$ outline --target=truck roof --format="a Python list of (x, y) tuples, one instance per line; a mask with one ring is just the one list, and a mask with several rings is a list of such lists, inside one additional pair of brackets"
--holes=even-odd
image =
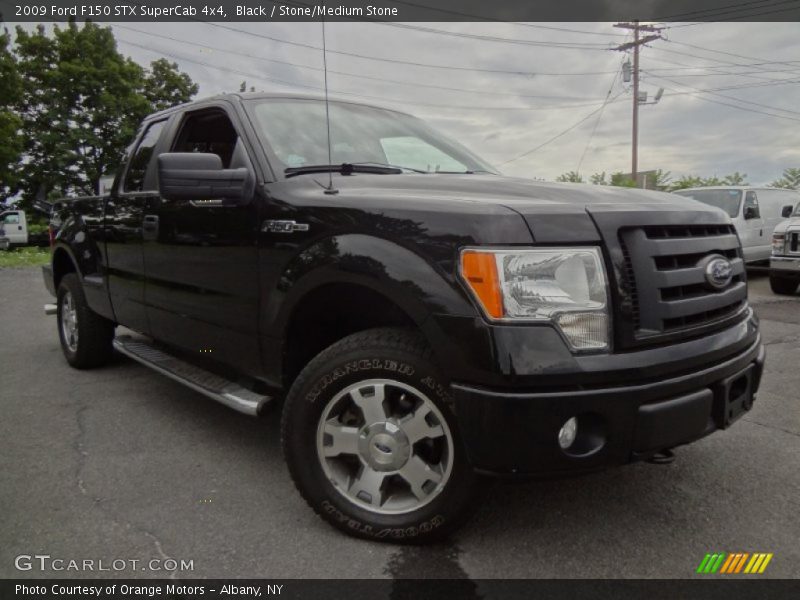
[[(324, 101), (325, 97), (319, 94), (308, 94), (292, 92), (238, 92), (234, 93), (223, 93), (201, 98), (150, 114), (144, 119), (147, 121), (157, 118), (169, 115), (177, 111), (183, 110), (196, 104), (201, 104), (205, 102), (216, 100), (225, 100), (239, 102), (244, 100), (261, 99), (290, 99)], [(343, 103), (376, 108), (406, 115), (413, 116), (406, 112), (388, 108), (377, 105), (340, 98), (333, 95), (329, 97), (329, 101), (341, 104)]]

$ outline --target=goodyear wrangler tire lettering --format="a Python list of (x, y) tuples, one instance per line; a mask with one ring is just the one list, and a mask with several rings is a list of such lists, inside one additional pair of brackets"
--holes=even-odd
[[(386, 328), (362, 332), (343, 339), (314, 358), (299, 375), (288, 394), (283, 411), (281, 433), (283, 450), (295, 485), (312, 508), (330, 524), (353, 536), (383, 541), (424, 543), (441, 539), (467, 519), (476, 505), (479, 479), (468, 464), (452, 410), (448, 386), (433, 363), (432, 353), (417, 332)], [(425, 470), (404, 468), (412, 456), (427, 465)], [(417, 425), (406, 434), (404, 429), (414, 418)], [(362, 480), (365, 471), (374, 474)], [(350, 437), (355, 429), (359, 439)]]

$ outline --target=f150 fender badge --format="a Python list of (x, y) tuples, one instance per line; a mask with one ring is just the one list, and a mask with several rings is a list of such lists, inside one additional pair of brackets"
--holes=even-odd
[(309, 225), (304, 223), (298, 223), (292, 220), (265, 220), (262, 225), (261, 231), (269, 233), (291, 233), (297, 231), (309, 231)]

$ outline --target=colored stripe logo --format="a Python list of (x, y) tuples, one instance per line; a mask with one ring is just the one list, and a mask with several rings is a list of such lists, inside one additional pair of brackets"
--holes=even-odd
[(707, 553), (696, 570), (696, 573), (703, 574), (713, 574), (717, 573), (724, 574), (760, 574), (764, 572), (767, 566), (773, 557), (773, 553), (748, 553), (744, 552), (732, 553), (723, 553)]

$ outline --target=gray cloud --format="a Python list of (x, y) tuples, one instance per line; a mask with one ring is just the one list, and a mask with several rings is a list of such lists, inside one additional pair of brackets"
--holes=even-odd
[[(532, 76), (438, 69), (375, 61), (329, 53), (328, 70), (406, 82), (402, 85), (330, 72), (329, 83), (333, 98), (341, 92), (373, 97), (360, 100), (410, 112), (426, 119), (494, 164), (513, 158), (555, 136), (600, 106), (624, 56), (607, 48), (623, 41), (623, 37), (560, 32), (510, 23), (424, 23), (418, 25), (449, 31), (557, 43), (598, 44), (591, 49), (545, 47), (452, 37), (374, 23), (328, 23), (328, 50), (413, 62), (538, 73)], [(663, 168), (678, 176), (685, 174), (725, 174), (733, 171), (748, 172), (750, 183), (765, 183), (777, 178), (785, 167), (800, 166), (800, 88), (799, 84), (767, 85), (772, 80), (800, 80), (800, 23), (717, 23), (667, 29), (668, 41), (656, 41), (642, 52), (643, 88), (652, 96), (660, 86), (668, 87), (659, 105), (641, 107), (640, 169)], [(232, 23), (226, 25), (256, 35), (248, 35), (200, 23), (132, 23), (114, 27), (122, 51), (144, 65), (163, 55), (174, 60), (200, 84), (201, 96), (238, 90), (241, 80), (263, 91), (314, 91), (276, 82), (281, 81), (322, 89), (322, 56), (318, 50), (278, 43), (258, 36), (263, 35), (315, 46), (321, 45), (320, 23)], [(610, 94), (618, 100), (606, 106), (580, 171), (585, 175), (598, 171), (629, 171), (631, 91), (617, 78)], [(501, 169), (510, 175), (551, 178), (576, 168), (597, 120), (597, 115), (542, 149)], [(624, 33), (609, 23), (569, 23), (568, 28), (607, 35)], [(750, 84), (759, 86), (718, 92), (734, 99), (708, 95), (703, 100), (687, 93), (689, 87), (711, 89)], [(795, 64), (771, 64), (748, 67), (725, 65), (791, 61)], [(690, 44), (743, 56), (736, 57), (681, 45)], [(175, 39), (165, 39), (131, 31), (123, 26)], [(717, 66), (716, 73), (692, 67)], [(455, 91), (422, 85), (456, 88), (474, 91)], [(565, 99), (531, 98), (527, 96), (559, 96)], [(707, 101), (735, 104), (739, 109)], [(743, 104), (741, 100), (771, 107)], [(571, 76), (567, 73), (598, 73)]]

